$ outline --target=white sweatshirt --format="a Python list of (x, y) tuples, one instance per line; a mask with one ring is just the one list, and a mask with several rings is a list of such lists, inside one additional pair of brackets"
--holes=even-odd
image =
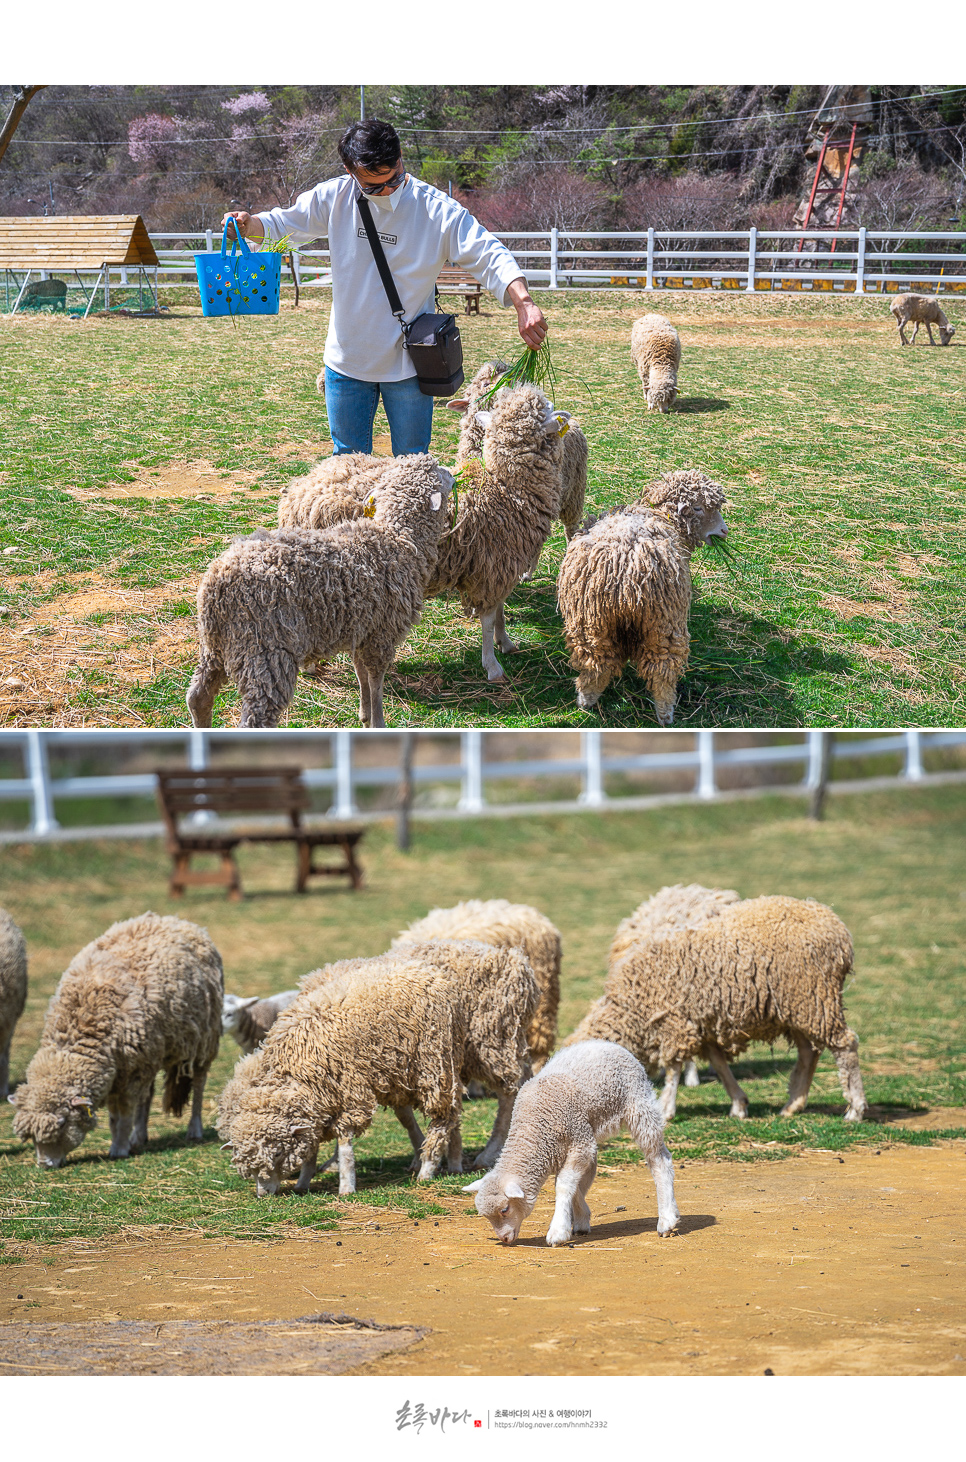
[[(293, 206), (258, 213), (268, 239), (275, 241), (288, 235), (294, 245), (327, 235), (332, 266), (332, 304), (323, 363), (338, 373), (366, 382), (399, 381), (416, 375), (381, 280), (355, 201), (359, 187), (349, 174), (328, 180), (300, 195)], [(524, 273), (508, 249), (459, 204), (434, 187), (409, 175), (404, 185), (388, 196), (370, 198), (370, 208), (408, 323), (423, 313), (435, 313), (434, 289), (440, 270), (449, 263), (466, 269), (504, 305), (508, 285)]]

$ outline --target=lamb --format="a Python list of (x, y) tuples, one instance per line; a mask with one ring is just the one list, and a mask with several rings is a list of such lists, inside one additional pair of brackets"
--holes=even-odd
[(513, 1096), (530, 1074), (525, 1032), (540, 994), (531, 969), (521, 950), (495, 948), (477, 941), (439, 941), (414, 945), (373, 958), (337, 962), (303, 979), (298, 999), (282, 1013), (255, 1054), (244, 1059), (241, 1086), (229, 1081), (222, 1096), (218, 1131), (233, 1147), (232, 1163), (243, 1177), (254, 1178), (259, 1197), (278, 1192), (283, 1175), (292, 1169), (313, 1170), (320, 1143), (334, 1137), (339, 1141), (340, 1194), (356, 1191), (353, 1139), (368, 1127), (377, 1106), (421, 1107), (430, 1123), (420, 1150), (419, 1180), (431, 1180), (446, 1155), (448, 1171), (462, 1172), (460, 1121), (462, 1082), (476, 1078), (499, 1092), (502, 1105), (484, 1156), (494, 1162), (506, 1136)]
[(681, 357), (681, 345), (678, 333), (667, 317), (650, 312), (634, 322), (631, 331), (631, 353), (640, 376), (649, 411), (654, 409), (668, 413), (678, 395), (677, 373)]
[(27, 960), (25, 940), (21, 931), (7, 912), (0, 908), (0, 1100), (8, 1096), (9, 1058), (14, 1029), (26, 1003), (27, 985)]
[(571, 665), (576, 671), (577, 705), (589, 710), (629, 659), (634, 665), (654, 700), (658, 723), (672, 725), (678, 680), (686, 669), (690, 644), (687, 624), (691, 598), (690, 556), (694, 548), (728, 532), (720, 510), (725, 500), (724, 490), (699, 471), (675, 471), (645, 490), (644, 500), (591, 519), (569, 545), (558, 574), (558, 598)]
[(646, 1066), (667, 1068), (661, 1106), (666, 1122), (674, 1116), (680, 1069), (688, 1059), (709, 1059), (731, 1099), (731, 1116), (747, 1117), (748, 1101), (727, 1064), (753, 1041), (773, 1042), (780, 1036), (799, 1049), (783, 1117), (803, 1110), (822, 1048), (832, 1050), (847, 1103), (846, 1121), (862, 1120), (868, 1111), (858, 1063), (856, 1035), (845, 1023), (841, 990), (853, 964), (852, 940), (843, 922), (824, 904), (782, 896), (766, 896), (728, 903), (697, 925), (645, 932), (610, 964), (604, 990), (565, 1045), (595, 1038), (620, 1042)]
[(224, 1034), (231, 1034), (244, 1053), (251, 1053), (263, 1039), (278, 1016), (297, 996), (298, 990), (289, 990), (270, 997), (241, 997), (227, 992), (224, 997), (222, 1016), (222, 1030)]
[(240, 726), (274, 727), (293, 696), (299, 664), (326, 658), (342, 650), (351, 652), (360, 688), (360, 721), (383, 728), (383, 680), (396, 650), (420, 615), (426, 583), (436, 564), (439, 537), (447, 523), (446, 505), (454, 477), (426, 454), (397, 459), (371, 498), (373, 516), (320, 531), (281, 530), (237, 540), (208, 567), (197, 592), (201, 657), (186, 698), (194, 726), (210, 726), (215, 695), (231, 677), (241, 694)]
[(904, 294), (895, 297), (889, 308), (896, 321), (902, 346), (910, 343), (905, 336), (903, 326), (915, 322), (911, 344), (915, 344), (920, 324), (926, 324), (930, 345), (935, 345), (931, 329), (933, 323), (938, 325), (941, 345), (947, 346), (955, 332), (941, 308), (937, 297), (912, 294)]
[(555, 1212), (545, 1240), (549, 1247), (568, 1243), (575, 1234), (590, 1234), (590, 1210), (585, 1197), (596, 1175), (598, 1141), (614, 1135), (624, 1122), (644, 1156), (654, 1179), (658, 1203), (657, 1233), (663, 1237), (676, 1227), (680, 1216), (675, 1202), (672, 1158), (663, 1140), (664, 1124), (650, 1083), (640, 1063), (622, 1046), (606, 1040), (586, 1040), (556, 1054), (537, 1076), (522, 1087), (517, 1097), (509, 1133), (498, 1163), (487, 1175), (462, 1189), (476, 1195), (477, 1211), (489, 1220), (501, 1244), (513, 1245), (548, 1176), (555, 1175)]
[(526, 1033), (533, 1071), (539, 1071), (547, 1059), (556, 1041), (560, 989), (561, 935), (549, 919), (534, 908), (502, 899), (487, 900), (466, 900), (449, 909), (436, 908), (401, 932), (391, 944), (392, 950), (428, 940), (474, 939), (499, 947), (520, 947), (529, 960), (540, 990), (540, 999)]
[(14, 1130), (21, 1139), (35, 1141), (37, 1165), (57, 1169), (96, 1124), (95, 1109), (107, 1103), (111, 1134), (110, 1158), (126, 1158), (146, 1145), (149, 1113), (157, 1072), (164, 1070), (163, 1110), (180, 1116), (188, 1095), (192, 1094), (192, 1111), (186, 1134), (191, 1141), (203, 1141), (202, 1104), (207, 1072), (218, 1050), (224, 989), (221, 956), (205, 930), (182, 919), (148, 913), (113, 925), (73, 957), (48, 1006), (40, 1047), (28, 1066), (25, 1081), (10, 1098), (15, 1107)]

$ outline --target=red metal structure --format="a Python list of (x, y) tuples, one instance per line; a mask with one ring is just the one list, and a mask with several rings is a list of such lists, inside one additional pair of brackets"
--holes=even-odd
[[(834, 126), (828, 127), (823, 139), (804, 219), (801, 226), (803, 231), (808, 229), (818, 201), (832, 202), (838, 196), (838, 203), (833, 228), (839, 228), (845, 204), (847, 189), (855, 151), (857, 124), (853, 122), (848, 142), (844, 139), (831, 140)], [(826, 168), (826, 156), (829, 151), (847, 154), (839, 178)], [(832, 239), (830, 254), (835, 252), (837, 238)], [(797, 243), (797, 252), (801, 252), (804, 242), (804, 237)]]

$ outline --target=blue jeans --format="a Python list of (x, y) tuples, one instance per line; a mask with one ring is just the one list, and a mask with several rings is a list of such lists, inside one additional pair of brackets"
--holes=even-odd
[(397, 382), (370, 383), (344, 376), (325, 367), (325, 401), (335, 455), (355, 452), (372, 453), (373, 423), (380, 395), (389, 424), (393, 456), (430, 452), (434, 397), (421, 393), (416, 376)]

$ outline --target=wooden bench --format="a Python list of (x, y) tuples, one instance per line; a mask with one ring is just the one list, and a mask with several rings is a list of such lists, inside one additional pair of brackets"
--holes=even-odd
[(469, 272), (455, 267), (447, 267), (442, 270), (438, 278), (437, 287), (440, 294), (459, 294), (465, 297), (465, 313), (479, 315), (482, 285)]
[[(342, 825), (327, 829), (305, 829), (301, 817), (308, 805), (309, 794), (299, 768), (231, 767), (223, 770), (157, 769), (158, 799), (167, 830), (167, 849), (174, 860), (169, 889), (172, 896), (180, 896), (188, 884), (224, 884), (231, 899), (238, 900), (243, 896), (234, 852), (241, 843), (294, 842), (297, 847), (296, 892), (304, 892), (310, 876), (348, 876), (354, 890), (362, 885), (362, 870), (354, 855), (364, 829)], [(286, 813), (290, 824), (287, 828), (205, 826), (196, 814), (226, 815), (264, 812)], [(319, 846), (341, 847), (344, 860), (338, 865), (316, 866), (312, 853)], [(189, 865), (194, 854), (219, 854), (222, 864), (217, 871), (192, 871)], [(186, 828), (182, 819), (197, 818)]]

